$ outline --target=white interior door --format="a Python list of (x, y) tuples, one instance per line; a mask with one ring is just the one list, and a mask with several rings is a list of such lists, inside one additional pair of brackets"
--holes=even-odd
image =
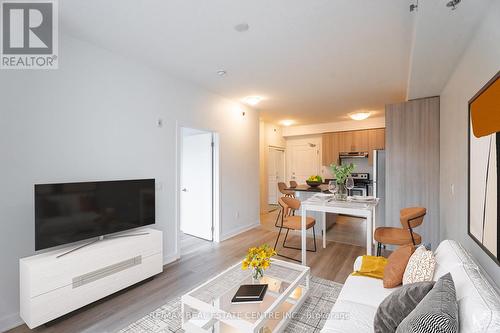
[(181, 164), (180, 227), (182, 232), (201, 238), (209, 240), (213, 240), (213, 160), (212, 133), (193, 130), (183, 129), (182, 143)]
[(285, 182), (285, 163), (284, 150), (275, 148), (269, 148), (268, 161), (268, 204), (277, 204), (280, 196), (277, 186), (278, 182)]
[(320, 169), (321, 171), (320, 162), (319, 147), (317, 144), (306, 143), (302, 144), (295, 144), (290, 147), (290, 178), (300, 184), (305, 184), (306, 179), (313, 175), (320, 175)]

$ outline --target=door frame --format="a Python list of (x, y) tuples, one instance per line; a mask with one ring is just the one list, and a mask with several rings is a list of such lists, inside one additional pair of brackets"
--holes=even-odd
[(175, 201), (175, 240), (176, 257), (180, 259), (181, 251), (181, 230), (180, 226), (181, 196), (181, 183), (183, 138), (182, 131), (183, 128), (189, 128), (211, 133), (213, 142), (212, 153), (212, 210), (213, 242), (217, 243), (220, 242), (221, 228), (220, 217), (221, 215), (220, 192), (220, 137), (218, 133), (210, 129), (202, 128), (192, 124), (187, 123), (183, 123), (176, 121), (176, 161), (175, 172), (176, 176)]
[[(269, 159), (270, 151), (272, 150), (279, 151), (283, 153), (283, 180), (286, 184), (287, 180), (286, 167), (286, 148), (277, 146), (270, 145), (269, 144), (267, 153), (268, 159), (267, 157), (268, 165), (265, 167), (267, 168), (266, 172), (267, 176), (268, 198), (269, 196), (269, 163), (270, 157)], [(265, 199), (269, 205), (269, 198)], [(276, 198), (277, 200), (280, 196), (278, 193)]]

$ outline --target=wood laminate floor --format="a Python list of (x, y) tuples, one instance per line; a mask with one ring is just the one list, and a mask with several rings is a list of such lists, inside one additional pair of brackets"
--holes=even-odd
[[(134, 286), (87, 306), (61, 318), (47, 326), (46, 325), (31, 331), (25, 324), (7, 332), (11, 333), (38, 332), (49, 333), (59, 333), (90, 332), (94, 333), (115, 332), (133, 322), (164, 304), (170, 299), (183, 294), (241, 259), (249, 247), (266, 243), (273, 245), (277, 232), (263, 227), (258, 227), (218, 244), (206, 244), (184, 255), (180, 260), (165, 266), (164, 271), (153, 279)], [(338, 282), (343, 283), (352, 270), (352, 264), (357, 256), (365, 254), (365, 248), (357, 246), (328, 241), (327, 248), (318, 247), (318, 252), (314, 253), (308, 252), (308, 264), (311, 268), (313, 275)], [(284, 254), (299, 259), (300, 251), (285, 249), (278, 249)], [(301, 239), (293, 234), (289, 239), (292, 245), (299, 245)]]

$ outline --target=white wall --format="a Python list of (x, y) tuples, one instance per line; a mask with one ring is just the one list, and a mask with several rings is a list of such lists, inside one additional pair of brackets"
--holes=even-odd
[[(164, 230), (164, 254), (167, 261), (177, 257), (175, 240), (176, 142), (176, 122), (186, 126), (217, 131), (220, 135), (221, 208), (222, 239), (259, 222), (259, 185), (251, 180), (258, 178), (258, 144), (259, 122), (257, 112), (247, 109), (245, 117), (241, 116), (241, 106), (188, 83), (172, 79), (162, 72), (147, 68), (104, 50), (66, 36), (60, 36), (60, 69), (52, 71), (0, 71), (0, 78), (0, 263), (0, 332), (18, 322), (18, 258), (34, 254), (34, 219), (33, 184), (39, 183), (141, 178), (156, 178), (163, 188), (157, 191), (157, 228)], [(157, 127), (157, 118), (163, 118), (163, 127)]]
[(483, 21), (441, 95), (440, 130), (441, 150), (440, 163), (441, 169), (440, 173), (441, 239), (454, 239), (461, 242), (474, 256), (498, 284), (500, 280), (500, 267), (489, 258), (467, 234), (467, 166), (468, 154), (467, 150), (468, 140), (468, 102), (500, 69), (500, 2), (495, 2), (491, 7), (488, 15)]

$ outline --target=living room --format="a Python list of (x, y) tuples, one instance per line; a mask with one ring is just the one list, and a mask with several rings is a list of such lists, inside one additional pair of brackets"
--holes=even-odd
[[(30, 2), (1, 0), (0, 136), (1, 168), (0, 214), (2, 230), (0, 234), (0, 332), (76, 332), (263, 331), (358, 332), (381, 331), (381, 316), (389, 316), (381, 304), (414, 285), (424, 286), (423, 303), (445, 282), (456, 294), (443, 332), (498, 332), (500, 325), (499, 284), (500, 232), (497, 189), (499, 120), (500, 4), (495, 1), (436, 1), (426, 0), (371, 2), (353, 1), (168, 1), (119, 1), (47, 0)], [(383, 147), (357, 149), (372, 180), (373, 150), (406, 151), (426, 146), (428, 155), (409, 166), (404, 164), (420, 155), (399, 155), (399, 160), (387, 157), (385, 207), (380, 202), (354, 203), (342, 197), (334, 180), (342, 178), (332, 170), (346, 149), (328, 147), (336, 133), (385, 129)], [(406, 216), (400, 209), (424, 207), (423, 223), (413, 231), (421, 238), (410, 246), (377, 240), (377, 227), (400, 228)], [(253, 306), (230, 303), (242, 280), (267, 285), (263, 302)], [(269, 182), (269, 147), (284, 153), (283, 182), (294, 195), (283, 194)], [(308, 176), (321, 175), (319, 203), (312, 203), (289, 184), (294, 179), (305, 188)], [(430, 258), (433, 273), (418, 282), (403, 281), (418, 256)], [(417, 332), (406, 325), (415, 314), (407, 309), (400, 319), (390, 318), (393, 332)], [(259, 254), (263, 270), (241, 269), (242, 261), (265, 243)], [(211, 293), (210, 283), (225, 285), (238, 283), (210, 301), (192, 291)], [(437, 100), (428, 119), (400, 117)], [(396, 267), (398, 278), (392, 288), (384, 288), (383, 267)], [(355, 243), (338, 238), (352, 234), (351, 225), (361, 225)], [(304, 146), (306, 159), (287, 160)], [(420, 202), (403, 199), (416, 193), (424, 193)], [(248, 320), (240, 316), (251, 312), (266, 316)], [(269, 213), (269, 191), (274, 191), (273, 211)], [(313, 248), (312, 225), (315, 229), (316, 252), (305, 251)], [(371, 209), (342, 210), (351, 204)], [(404, 264), (394, 264), (395, 253), (403, 257)], [(288, 166), (303, 166), (300, 176)], [(281, 314), (267, 323), (268, 312)], [(352, 120), (359, 114), (369, 114), (365, 120)], [(284, 228), (286, 221), (295, 220), (293, 228)], [(391, 212), (382, 219), (376, 216), (379, 211)], [(282, 247), (286, 231), (290, 248)], [(377, 272), (364, 272), (371, 263)], [(364, 304), (362, 298), (371, 298), (374, 303)], [(396, 139), (411, 134), (410, 141)], [(141, 198), (131, 203), (127, 195)], [(284, 271), (296, 279), (283, 278)], [(320, 204), (324, 212), (313, 211)]]

